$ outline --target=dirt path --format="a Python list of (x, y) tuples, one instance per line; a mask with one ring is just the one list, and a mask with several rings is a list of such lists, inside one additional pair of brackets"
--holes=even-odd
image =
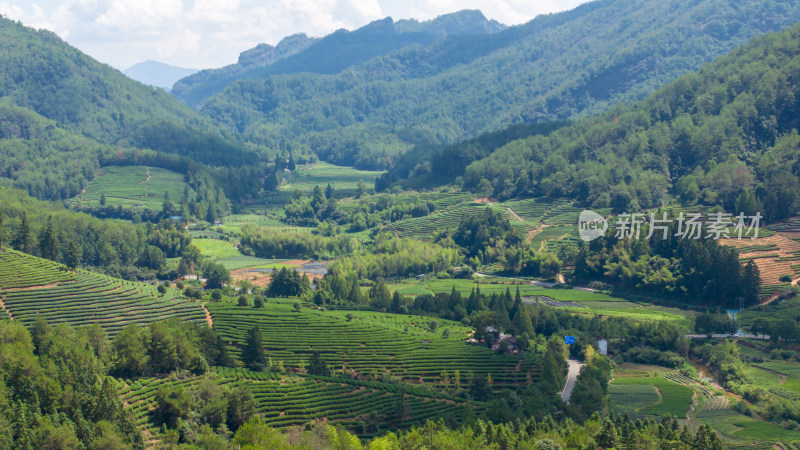
[(4, 289), (5, 292), (12, 292), (25, 291), (51, 288), (59, 286), (62, 283), (49, 283), (51, 284), (37, 286), (33, 286), (21, 288), (12, 288)]
[(95, 182), (99, 175), (102, 170), (103, 169), (99, 169), (94, 175), (93, 179), (87, 183), (87, 185), (83, 188), (82, 189), (79, 195), (79, 201), (82, 201), (82, 197), (86, 190), (91, 184)]
[(524, 222), (524, 218), (523, 220), (515, 211), (514, 212), (511, 208), (507, 207), (506, 208), (510, 214), (514, 217), (515, 221), (517, 221)]
[(206, 321), (211, 329), (212, 327), (213, 329), (213, 318), (210, 312), (206, 307), (204, 303), (201, 306), (205, 313), (206, 317)]
[(525, 242), (527, 243), (525, 244), (530, 244), (534, 236), (535, 236), (543, 230), (543, 229), (547, 226), (543, 224), (539, 224), (535, 229), (528, 231)]
[(8, 315), (10, 320), (14, 320), (13, 316), (11, 312), (6, 306), (4, 302), (4, 298), (2, 297), (0, 297), (0, 309), (5, 310)]
[(146, 168), (146, 172), (147, 176), (146, 179), (138, 183), (141, 184), (139, 185), (147, 183), (151, 179), (150, 170), (149, 172), (149, 167)]

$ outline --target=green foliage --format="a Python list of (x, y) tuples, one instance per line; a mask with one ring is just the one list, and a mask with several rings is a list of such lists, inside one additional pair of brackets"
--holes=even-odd
[[(788, 69), (797, 65), (796, 37), (800, 28), (795, 27), (759, 38), (706, 66), (697, 73), (685, 75), (642, 101), (626, 107), (618, 107), (598, 117), (584, 119), (545, 136), (534, 136), (509, 143), (486, 158), (468, 166), (464, 180), (467, 187), (477, 186), (482, 179), (490, 180), (499, 198), (527, 195), (569, 196), (596, 207), (614, 207), (621, 211), (634, 211), (642, 207), (658, 206), (669, 193), (688, 201), (734, 209), (738, 200), (741, 211), (763, 207), (762, 215), (774, 221), (795, 213), (798, 207), (797, 189), (800, 184), (792, 168), (799, 137), (793, 131), (796, 127), (793, 99), (797, 88)], [(772, 117), (769, 123), (758, 122), (754, 117)], [(743, 189), (755, 193), (755, 198), (741, 193)], [(637, 173), (633, 179), (623, 174)]]
[(338, 259), (331, 265), (331, 269), (344, 273), (355, 273), (359, 278), (376, 279), (380, 277), (391, 278), (402, 278), (432, 272), (436, 273), (445, 271), (461, 262), (462, 258), (457, 250), (442, 247), (438, 245), (406, 239), (397, 239), (384, 234), (377, 237), (373, 248), (370, 253), (355, 255)]
[(272, 280), (267, 291), (267, 296), (278, 297), (296, 297), (301, 295), (310, 289), (310, 282), (304, 273), (302, 277), (295, 269), (290, 270), (285, 267), (280, 268), (282, 269), (274, 271)]
[(307, 372), (312, 375), (321, 376), (330, 376), (331, 372), (326, 363), (320, 356), (319, 352), (314, 352), (310, 358), (308, 367)]
[[(716, 239), (696, 239), (676, 237), (677, 221), (671, 221), (663, 240), (656, 229), (653, 239), (632, 239), (602, 238), (582, 245), (575, 264), (574, 277), (578, 282), (605, 281), (622, 290), (646, 290), (648, 296), (659, 296), (695, 304), (699, 303), (714, 307), (738, 307), (742, 299), (748, 306), (757, 302), (760, 283), (757, 267), (753, 264), (742, 266), (735, 248), (722, 246)], [(643, 237), (647, 235), (647, 227), (643, 227)], [(659, 220), (659, 212), (654, 215)]]
[(305, 232), (288, 232), (262, 227), (245, 226), (242, 231), (241, 244), (244, 252), (263, 258), (298, 258), (321, 259), (332, 258), (353, 253), (361, 246), (358, 241), (345, 235), (330, 237), (320, 236)]
[(147, 327), (128, 326), (118, 333), (111, 344), (113, 366), (110, 370), (116, 374), (129, 377), (168, 373), (177, 370), (186, 370), (196, 374), (204, 374), (210, 365), (230, 365), (230, 360), (226, 349), (215, 333), (203, 325), (173, 320), (162, 322), (153, 322)]
[(246, 346), (242, 353), (242, 359), (245, 365), (254, 370), (262, 370), (266, 361), (265, 354), (262, 342), (261, 335), (258, 325), (256, 325), (248, 331), (246, 339)]
[(106, 376), (102, 355), (95, 353), (91, 341), (89, 328), (75, 329), (63, 323), (55, 327), (42, 326), (37, 339), (39, 346), (35, 356), (31, 336), (19, 321), (0, 321), (0, 410), (0, 442), (7, 448), (75, 448), (101, 442), (101, 438), (117, 440), (122, 446), (143, 446), (143, 439), (140, 431), (136, 429), (131, 416), (123, 407), (112, 380)]

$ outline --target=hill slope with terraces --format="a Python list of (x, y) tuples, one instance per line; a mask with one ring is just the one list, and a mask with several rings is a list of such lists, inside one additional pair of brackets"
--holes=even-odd
[(83, 270), (70, 271), (63, 265), (15, 251), (6, 249), (0, 252), (0, 318), (7, 316), (30, 326), (38, 315), (42, 315), (50, 324), (67, 323), (74, 325), (85, 325), (97, 323), (113, 335), (129, 324), (146, 325), (154, 321), (175, 318), (199, 322), (207, 320), (204, 311), (199, 302), (179, 297), (177, 291), (169, 290), (162, 297), (154, 286), (117, 279)]
[(771, 225), (758, 239), (725, 239), (721, 240), (722, 244), (735, 247), (742, 262), (745, 263), (751, 260), (755, 263), (759, 270), (762, 285), (761, 290), (763, 298), (768, 298), (778, 289), (790, 283), (781, 281), (781, 278), (788, 275), (792, 278), (792, 284), (797, 283), (800, 278), (800, 218), (792, 218), (785, 221)]

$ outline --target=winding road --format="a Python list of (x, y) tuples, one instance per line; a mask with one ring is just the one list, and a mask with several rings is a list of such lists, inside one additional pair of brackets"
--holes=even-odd
[(575, 386), (577, 378), (584, 363), (574, 359), (568, 359), (568, 371), (567, 378), (564, 389), (561, 393), (561, 398), (565, 403), (569, 404), (569, 400), (572, 392)]

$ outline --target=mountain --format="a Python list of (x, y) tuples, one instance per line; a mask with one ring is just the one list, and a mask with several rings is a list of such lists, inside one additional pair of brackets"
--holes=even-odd
[(100, 63), (67, 44), (51, 32), (32, 29), (10, 20), (0, 18), (0, 97), (10, 104), (28, 109), (70, 131), (107, 145), (144, 148), (183, 155), (190, 155), (198, 161), (213, 165), (227, 165), (256, 160), (252, 150), (240, 142), (235, 131), (217, 126), (214, 122), (182, 104), (166, 92), (132, 80), (110, 66)]
[(186, 104), (195, 107), (200, 107), (205, 100), (219, 92), (235, 80), (247, 78), (250, 73), (302, 51), (318, 40), (301, 33), (284, 38), (275, 47), (263, 43), (240, 54), (239, 58), (236, 64), (217, 69), (207, 69), (179, 80), (174, 83), (171, 93)]
[[(106, 165), (145, 165), (164, 168), (183, 174), (193, 194), (180, 199), (175, 209), (186, 205), (194, 216), (212, 221), (231, 209), (226, 194), (238, 199), (251, 198), (262, 188), (258, 176), (264, 172), (266, 149), (243, 142), (235, 131), (222, 127), (183, 104), (163, 90), (136, 82), (111, 67), (96, 61), (67, 44), (51, 32), (31, 29), (13, 21), (0, 18), (0, 185), (17, 187), (40, 199), (65, 200), (79, 194), (94, 177), (99, 167)], [(107, 217), (130, 217), (130, 213), (108, 207), (100, 213)]]
[(123, 71), (125, 75), (144, 84), (163, 88), (169, 90), (174, 84), (178, 80), (198, 72), (198, 69), (190, 69), (173, 66), (155, 61), (146, 61), (138, 63)]
[[(466, 188), (480, 187), (482, 194), (504, 198), (527, 196), (568, 196), (595, 208), (611, 207), (630, 212), (645, 207), (656, 207), (675, 199), (687, 204), (718, 206), (732, 212), (759, 213), (771, 222), (797, 214), (800, 209), (800, 102), (800, 23), (784, 31), (762, 36), (705, 66), (698, 72), (685, 75), (641, 101), (628, 106), (617, 106), (604, 114), (522, 139), (512, 140), (484, 158), (467, 165), (463, 172), (463, 182)], [(472, 157), (472, 146), (455, 146), (437, 153), (429, 162), (429, 172), (437, 177), (450, 166), (463, 167)]]
[(241, 54), (237, 63), (220, 69), (207, 70), (180, 80), (174, 87), (172, 93), (188, 105), (199, 107), (210, 97), (218, 93), (235, 80), (264, 78), (272, 75), (301, 73), (334, 74), (378, 56), (413, 45), (426, 45), (449, 36), (468, 35), (483, 35), (495, 33), (505, 28), (502, 24), (485, 18), (480, 11), (466, 10), (444, 15), (430, 21), (402, 20), (395, 23), (389, 18), (373, 22), (355, 31), (339, 30), (323, 38), (318, 39), (299, 34), (285, 38), (275, 47), (266, 44), (262, 44)]
[[(800, 20), (800, 1), (777, 3), (770, 0), (597, 0), (563, 13), (540, 16), (527, 23), (490, 34), (451, 35), (427, 44), (412, 45), (377, 56), (337, 73), (264, 74), (262, 78), (236, 81), (203, 105), (202, 113), (242, 133), (249, 141), (298, 153), (312, 152), (331, 162), (369, 168), (390, 168), (393, 160), (416, 144), (446, 144), (518, 123), (539, 122), (604, 111), (614, 104), (641, 99), (659, 87), (748, 41), (752, 36), (781, 29)], [(387, 28), (387, 24), (372, 25)]]

